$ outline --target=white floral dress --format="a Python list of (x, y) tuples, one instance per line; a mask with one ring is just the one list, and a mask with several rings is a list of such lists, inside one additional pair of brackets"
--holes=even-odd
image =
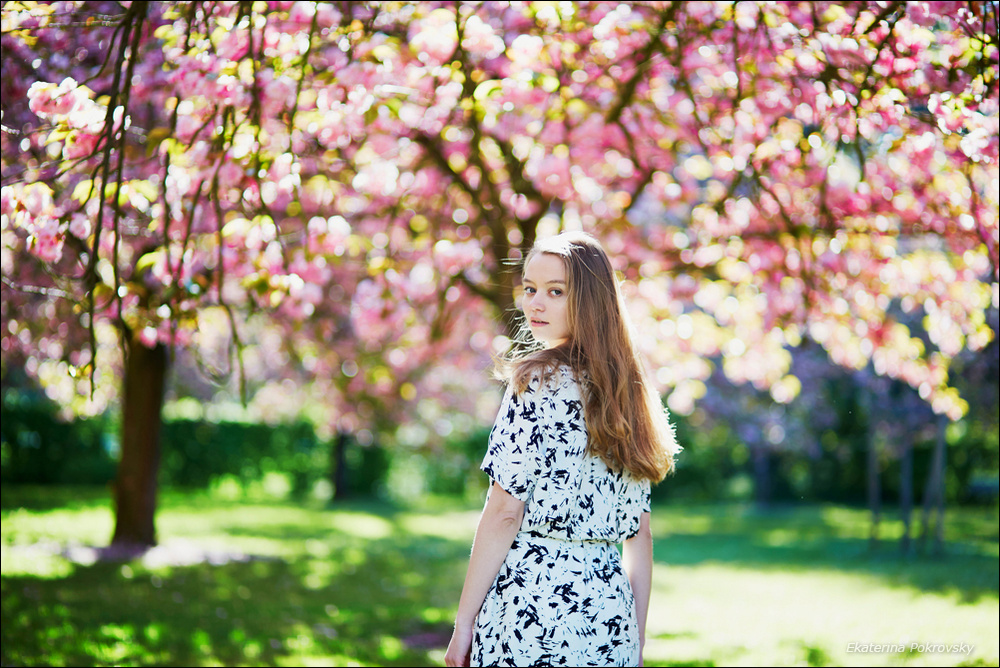
[(637, 533), (641, 514), (649, 511), (649, 483), (609, 469), (600, 458), (586, 455), (587, 437), (580, 388), (570, 368), (564, 364), (543, 385), (534, 380), (520, 396), (507, 387), (481, 468), (508, 493), (526, 503), (524, 517), (519, 531), (482, 606), (476, 622), (471, 655), (472, 666), (611, 666), (638, 665), (639, 642), (633, 593), (623, 571), (616, 544)]

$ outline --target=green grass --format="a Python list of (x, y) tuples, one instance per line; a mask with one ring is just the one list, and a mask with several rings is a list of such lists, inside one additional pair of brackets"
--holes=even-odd
[[(464, 574), (479, 509), (448, 500), (432, 500), (411, 509), (360, 500), (330, 509), (308, 503), (228, 501), (201, 494), (163, 493), (157, 522), (162, 547), (131, 563), (95, 561), (92, 547), (106, 544), (114, 523), (106, 490), (9, 487), (2, 489), (0, 545), (2, 552), (2, 665), (441, 665)], [(745, 505), (665, 506), (654, 508), (655, 565), (646, 657), (647, 665), (998, 665), (1000, 634), (997, 511), (950, 510), (945, 556), (902, 556), (890, 541), (872, 553), (867, 546), (868, 518), (865, 511), (837, 506), (800, 506), (758, 512)], [(903, 652), (848, 653), (850, 643), (903, 644)], [(973, 645), (968, 655), (909, 647), (911, 642)], [(900, 534), (899, 522), (883, 522), (887, 542)]]

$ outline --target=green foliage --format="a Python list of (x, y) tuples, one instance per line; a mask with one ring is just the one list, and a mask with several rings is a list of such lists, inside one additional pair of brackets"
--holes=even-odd
[(36, 400), (31, 395), (11, 390), (3, 394), (0, 424), (0, 478), (4, 483), (19, 482), (42, 484), (105, 484), (115, 476), (116, 466), (112, 453), (114, 442), (109, 433), (110, 423), (104, 418), (89, 419), (77, 418), (67, 421), (58, 418), (56, 404)]
[(723, 425), (705, 426), (680, 416), (673, 416), (677, 440), (684, 448), (677, 460), (675, 473), (653, 488), (652, 498), (662, 500), (676, 498), (696, 500), (744, 499), (749, 497), (749, 486), (740, 483), (746, 479), (742, 473), (747, 468), (748, 452), (746, 446), (739, 442), (734, 432)]
[[(269, 477), (280, 476), (287, 480), (287, 492), (298, 499), (312, 492), (331, 476), (330, 443), (317, 437), (311, 424), (304, 421), (273, 425), (231, 421), (211, 421), (176, 418), (165, 421), (162, 428), (160, 481), (164, 486), (203, 489), (224, 482), (246, 491)], [(2, 419), (2, 479), (4, 483), (31, 484), (106, 484), (114, 478), (117, 468), (117, 426), (105, 417), (64, 420), (58, 415), (55, 406), (14, 391), (4, 393)], [(371, 495), (384, 480), (390, 464), (385, 449), (376, 446), (362, 447), (348, 439), (346, 458), (350, 495)]]
[[(785, 449), (768, 449), (763, 455), (767, 460), (772, 501), (780, 503), (801, 501), (866, 504), (867, 447), (870, 438), (878, 438), (877, 430), (859, 408), (853, 393), (844, 391), (839, 402), (832, 402), (838, 417), (833, 425), (816, 434), (818, 448), (812, 453), (793, 447)], [(693, 501), (746, 500), (752, 498), (755, 483), (751, 450), (737, 435), (735, 426), (718, 421), (708, 422), (696, 411), (691, 417), (673, 415), (678, 441), (685, 447), (678, 460), (675, 474), (653, 489), (653, 499), (683, 499)], [(945, 475), (945, 497), (948, 504), (993, 506), (998, 502), (997, 473), (1000, 463), (995, 427), (983, 421), (965, 418), (948, 427)], [(913, 481), (916, 503), (922, 502), (925, 482), (928, 476), (937, 433), (934, 429), (925, 429), (912, 435)], [(882, 503), (895, 503), (900, 493), (900, 463), (896, 450), (899, 444), (878, 442)]]
[(233, 476), (244, 486), (262, 479), (269, 473), (283, 473), (289, 477), (292, 494), (301, 496), (308, 493), (319, 479), (329, 475), (329, 445), (318, 440), (312, 426), (304, 422), (274, 425), (233, 422), (210, 422), (198, 420), (176, 419), (165, 423), (163, 429), (163, 456), (161, 482), (168, 486), (207, 488), (213, 480), (225, 475)]
[[(297, 498), (330, 490), (332, 443), (319, 438), (306, 421), (273, 425), (233, 421), (209, 421), (174, 417), (163, 424), (160, 482), (165, 486), (205, 489), (222, 484), (239, 496), (260, 487), (264, 479), (283, 480), (271, 496), (290, 494)], [(104, 417), (63, 421), (53, 405), (10, 390), (4, 394), (2, 429), (2, 481), (23, 484), (103, 484), (113, 479), (117, 464), (116, 424)], [(432, 449), (417, 451), (375, 444), (363, 446), (348, 438), (346, 445), (347, 491), (350, 496), (377, 496), (409, 502), (429, 493), (469, 498), (479, 495), (487, 482), (478, 467), (487, 446), (489, 428), (480, 428), (466, 435), (446, 439)], [(836, 405), (837, 421), (817, 435), (818, 449), (812, 454), (793, 449), (767, 452), (772, 502), (806, 501), (864, 504), (866, 496), (866, 447), (872, 428), (850, 391), (843, 390)], [(755, 487), (751, 449), (739, 439), (734, 426), (718, 421), (705, 421), (698, 412), (689, 417), (674, 416), (679, 441), (684, 445), (675, 474), (653, 489), (653, 499), (704, 501), (751, 499)], [(998, 458), (996, 433), (981, 421), (965, 418), (947, 428), (946, 503), (995, 505)], [(926, 429), (913, 440), (915, 501), (920, 503), (937, 433)], [(892, 504), (899, 495), (899, 460), (884, 446), (880, 459), (883, 502)]]
[(471, 489), (479, 489), (486, 480), (477, 480), (485, 475), (480, 472), (479, 466), (486, 451), (490, 428), (479, 428), (463, 438), (447, 440), (440, 451), (426, 457), (423, 469), (428, 491), (434, 494), (464, 495)]
[(486, 451), (490, 430), (486, 428), (472, 430), (468, 435), (449, 438), (432, 446), (425, 446), (417, 449), (398, 447), (392, 449), (387, 472), (378, 490), (381, 497), (398, 503), (407, 504), (423, 502), (428, 496), (441, 495), (468, 500), (481, 500), (489, 482), (487, 476), (480, 471), (479, 466)]
[(1000, 467), (1000, 444), (995, 418), (992, 425), (976, 420), (964, 420), (950, 425), (947, 432), (948, 450), (948, 474), (946, 478), (946, 496), (957, 497), (961, 503), (996, 501), (999, 492), (997, 471)]
[(390, 451), (386, 448), (376, 445), (362, 446), (349, 439), (345, 458), (348, 472), (347, 478), (348, 492), (351, 496), (372, 496), (378, 494), (384, 484), (392, 459)]

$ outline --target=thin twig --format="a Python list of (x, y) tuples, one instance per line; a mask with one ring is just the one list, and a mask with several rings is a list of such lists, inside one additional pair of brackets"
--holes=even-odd
[(74, 299), (74, 296), (62, 289), (40, 286), (26, 285), (18, 284), (14, 282), (6, 276), (0, 276), (0, 280), (2, 280), (3, 284), (10, 288), (21, 292), (65, 299)]

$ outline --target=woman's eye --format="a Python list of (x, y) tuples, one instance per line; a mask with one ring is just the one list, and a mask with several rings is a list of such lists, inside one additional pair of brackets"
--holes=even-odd
[(531, 287), (527, 287), (523, 290), (528, 294), (534, 294), (535, 290), (535, 289)]
[(562, 291), (558, 289), (554, 289), (549, 292), (553, 296), (560, 296), (562, 293)]

